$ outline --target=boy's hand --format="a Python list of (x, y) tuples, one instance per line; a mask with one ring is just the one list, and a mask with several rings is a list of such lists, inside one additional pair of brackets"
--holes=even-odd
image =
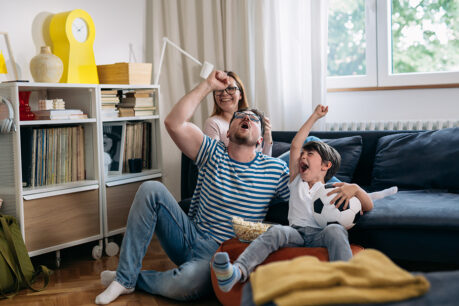
[(228, 76), (225, 72), (221, 71), (214, 70), (208, 77), (206, 80), (207, 84), (208, 84), (212, 91), (215, 90), (221, 90), (226, 89), (226, 88), (229, 84), (229, 80)]
[(344, 203), (343, 210), (347, 209), (347, 208), (349, 204), (349, 200), (356, 195), (359, 190), (360, 189), (358, 185), (340, 182), (338, 183), (333, 184), (334, 187), (338, 187), (326, 194), (329, 196), (333, 194), (337, 194), (336, 195), (330, 202), (330, 204), (335, 204), (335, 207), (338, 208)]
[(318, 118), (316, 119), (319, 119), (325, 116), (328, 112), (328, 106), (324, 106), (319, 104), (320, 105), (317, 105), (315, 109), (313, 114), (317, 116)]

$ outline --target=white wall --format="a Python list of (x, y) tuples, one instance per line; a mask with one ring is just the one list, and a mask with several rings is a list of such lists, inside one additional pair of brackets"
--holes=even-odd
[(145, 32), (146, 26), (146, 0), (80, 0), (76, 1), (48, 0), (0, 0), (0, 32), (8, 32), (14, 57), (19, 67), (19, 79), (27, 79), (33, 81), (29, 69), (29, 63), (32, 57), (39, 53), (39, 47), (45, 42), (40, 32), (44, 20), (48, 15), (78, 9), (82, 9), (88, 12), (94, 21), (96, 32), (94, 49), (96, 64), (111, 64), (117, 62), (129, 62), (129, 47), (131, 43), (137, 62), (145, 62), (146, 54)]
[(330, 109), (327, 119), (328, 122), (337, 122), (366, 121), (373, 120), (377, 121), (398, 120), (427, 120), (431, 119), (440, 120), (459, 120), (459, 88), (445, 88), (443, 89), (421, 89), (399, 90), (370, 91), (352, 92), (336, 92), (327, 94), (327, 103)]

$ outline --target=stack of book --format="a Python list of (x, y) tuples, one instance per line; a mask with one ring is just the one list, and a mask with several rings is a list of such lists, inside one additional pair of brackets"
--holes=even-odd
[(125, 144), (124, 149), (123, 168), (123, 172), (131, 172), (131, 169), (129, 169), (129, 159), (140, 158), (142, 159), (142, 169), (151, 169), (151, 153), (151, 148), (152, 126), (150, 122), (138, 122), (134, 123), (128, 122), (126, 125)]
[(52, 128), (43, 128), (27, 127), (21, 128), (22, 179), (24, 187), (32, 187), (71, 182), (85, 179), (85, 153), (84, 126), (75, 126)]
[(155, 103), (156, 97), (156, 89), (145, 89), (143, 90), (137, 90), (124, 92), (122, 96), (121, 101), (118, 106), (119, 110), (120, 117), (145, 116), (150, 116), (155, 115), (156, 109)]
[(65, 109), (65, 101), (62, 99), (42, 99), (44, 100), (39, 100), (38, 106), (39, 110), (61, 109)]
[(83, 114), (82, 110), (76, 109), (49, 109), (47, 110), (42, 110), (34, 111), (36, 117), (34, 118), (37, 120), (67, 120), (86, 119), (88, 118), (87, 114)]
[(117, 90), (107, 89), (102, 89), (101, 92), (101, 114), (102, 118), (115, 118), (119, 117), (119, 112), (117, 108), (117, 104), (118, 105), (120, 101), (118, 96), (118, 92)]

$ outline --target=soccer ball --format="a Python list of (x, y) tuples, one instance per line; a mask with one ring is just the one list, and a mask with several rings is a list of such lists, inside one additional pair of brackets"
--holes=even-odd
[(334, 204), (330, 204), (330, 201), (335, 197), (335, 193), (327, 197), (327, 193), (335, 188), (330, 183), (321, 187), (316, 193), (313, 199), (313, 215), (317, 223), (323, 228), (330, 224), (337, 223), (348, 229), (352, 228), (357, 223), (360, 216), (361, 204), (359, 200), (355, 197), (352, 197), (346, 210), (343, 210), (343, 204), (337, 209)]

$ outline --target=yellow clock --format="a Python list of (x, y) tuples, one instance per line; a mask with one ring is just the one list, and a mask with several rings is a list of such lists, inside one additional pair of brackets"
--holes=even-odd
[(56, 14), (52, 17), (49, 28), (50, 37), (53, 44), (53, 52), (56, 56), (60, 57), (64, 65), (64, 70), (60, 82), (63, 83), (82, 83), (97, 84), (99, 83), (93, 48), (95, 37), (95, 28), (93, 20), (86, 11), (80, 9), (76, 9), (71, 11)]

